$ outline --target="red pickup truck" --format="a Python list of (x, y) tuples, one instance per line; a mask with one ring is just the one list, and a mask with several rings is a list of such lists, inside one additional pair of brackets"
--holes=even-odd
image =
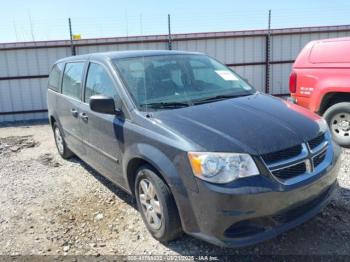
[(289, 85), (291, 96), (293, 102), (323, 116), (328, 123), (334, 139), (339, 145), (346, 147), (350, 147), (350, 37), (346, 38), (328, 39), (313, 41), (307, 44), (298, 56), (294, 64), (290, 77)]

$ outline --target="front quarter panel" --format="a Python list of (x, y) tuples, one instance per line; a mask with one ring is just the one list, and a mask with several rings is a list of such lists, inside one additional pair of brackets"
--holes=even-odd
[(177, 137), (170, 134), (166, 135), (159, 130), (161, 132), (155, 132), (151, 129), (144, 128), (127, 121), (124, 127), (124, 143), (122, 149), (124, 151), (122, 160), (124, 181), (128, 184), (126, 186), (130, 192), (133, 192), (134, 185), (129, 183), (127, 171), (129, 163), (134, 159), (141, 159), (149, 163), (157, 170), (168, 185), (174, 197), (179, 213), (183, 229), (188, 232), (198, 231), (198, 226), (193, 218), (195, 217), (189, 198), (190, 192), (198, 192), (198, 187), (187, 157), (187, 150), (191, 150), (185, 141), (174, 138)]
[[(168, 133), (157, 126), (152, 127), (148, 126), (150, 124), (146, 119), (144, 128), (136, 124), (129, 121), (125, 121), (121, 150), (123, 151), (123, 157), (122, 161), (123, 167), (123, 173), (125, 181), (128, 181), (127, 175), (127, 170), (129, 162), (136, 158), (144, 160), (154, 166), (161, 174), (163, 178), (171, 188), (181, 194), (185, 194), (187, 189), (197, 191), (195, 180), (193, 174), (188, 172), (191, 170), (187, 156), (187, 151), (190, 151), (191, 145), (186, 141), (182, 139), (177, 135)], [(128, 185), (129, 189), (133, 189), (133, 185)]]

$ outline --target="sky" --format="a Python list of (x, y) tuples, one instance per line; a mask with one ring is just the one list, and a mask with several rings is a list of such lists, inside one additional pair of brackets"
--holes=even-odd
[(122, 1), (114, 0), (0, 0), (0, 42), (13, 42), (69, 39), (68, 17), (72, 20), (73, 34), (80, 34), (82, 38), (90, 38), (124, 36), (162, 34), (168, 34), (167, 15), (171, 14), (171, 33), (180, 33), (266, 29), (268, 22), (268, 10), (271, 9), (272, 15), (271, 24), (273, 28), (335, 25), (341, 25), (350, 24), (350, 1), (342, 0), (293, 0), (289, 1), (277, 0), (195, 0), (126, 0)]

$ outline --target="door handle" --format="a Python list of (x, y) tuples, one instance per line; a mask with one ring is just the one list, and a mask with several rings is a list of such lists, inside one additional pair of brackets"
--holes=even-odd
[(71, 112), (74, 117), (77, 117), (78, 115), (78, 111), (77, 110), (73, 108), (72, 110), (71, 108)]
[(88, 115), (85, 113), (80, 113), (80, 118), (85, 121), (88, 121)]

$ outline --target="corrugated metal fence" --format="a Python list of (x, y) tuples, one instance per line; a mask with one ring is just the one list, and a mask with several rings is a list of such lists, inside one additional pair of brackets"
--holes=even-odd
[[(46, 91), (47, 77), (51, 66), (56, 60), (71, 55), (70, 41), (59, 41), (33, 42), (0, 44), (0, 122), (26, 120), (46, 118)], [(264, 30), (256, 30), (252, 31), (222, 32), (205, 33), (177, 34), (172, 36), (172, 49), (203, 52), (225, 63), (245, 78), (260, 91), (267, 91), (266, 80), (266, 70), (268, 62), (266, 47), (268, 31)], [(271, 30), (270, 84), (268, 89), (270, 94), (281, 95), (288, 93), (288, 79), (293, 61), (305, 44), (312, 40), (350, 36), (350, 25), (342, 26), (316, 27), (284, 29), (275, 29)], [(168, 35), (157, 35), (155, 36), (144, 36), (111, 38), (78, 40), (74, 42), (77, 54), (107, 51), (147, 49), (168, 49)]]

